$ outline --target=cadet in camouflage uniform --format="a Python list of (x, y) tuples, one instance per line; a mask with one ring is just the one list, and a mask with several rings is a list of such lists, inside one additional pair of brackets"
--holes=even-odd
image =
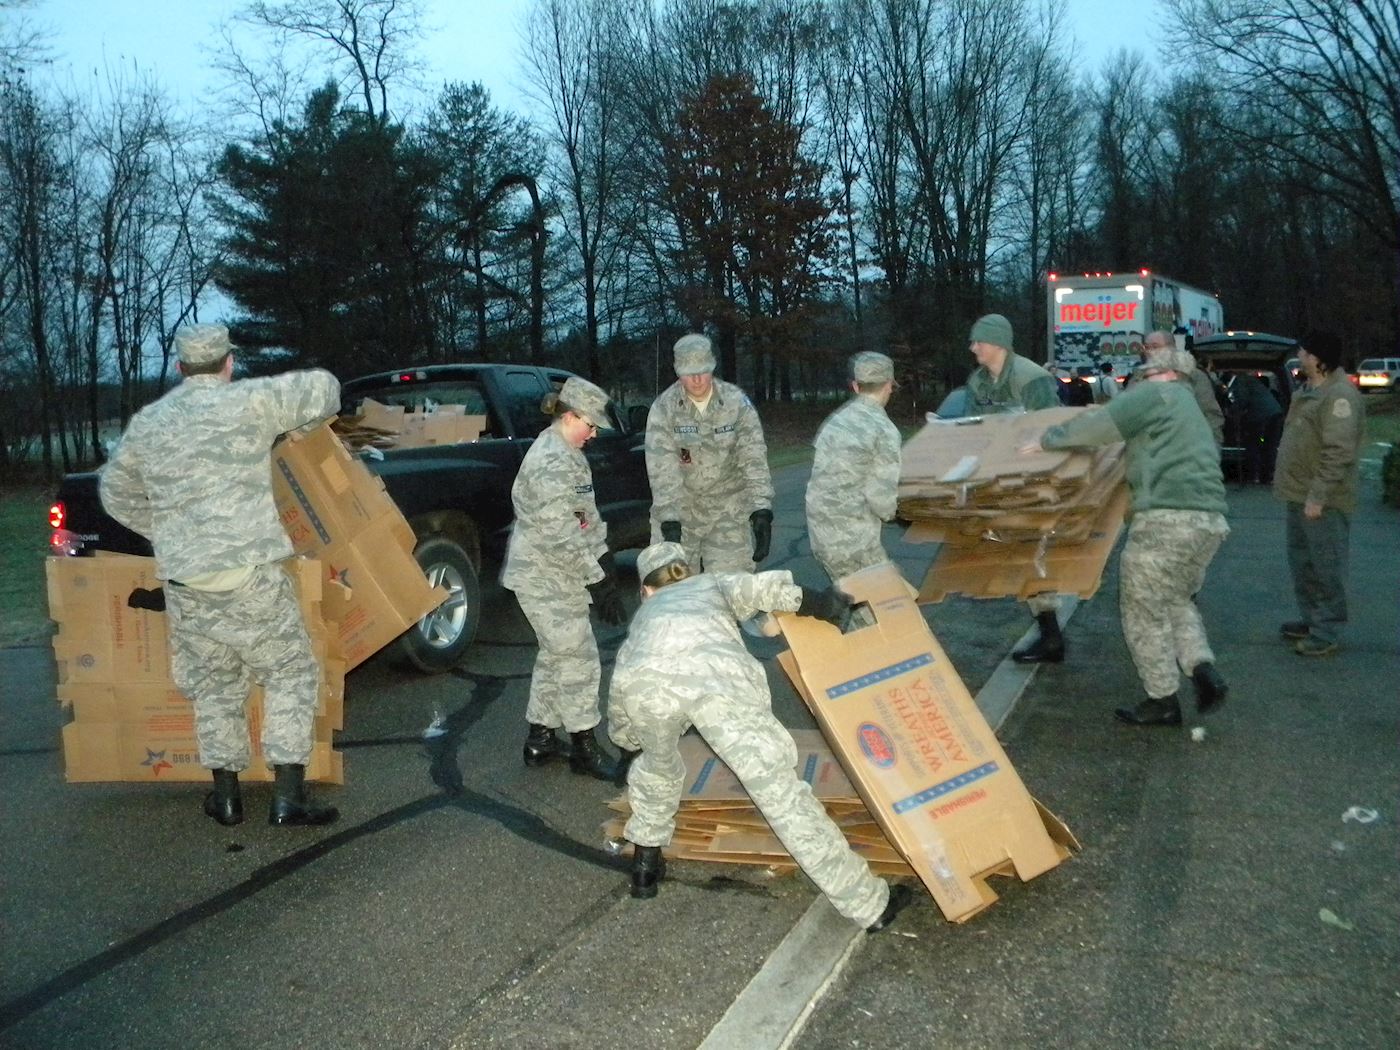
[(642, 752), (629, 769), (628, 786), (631, 811), (624, 834), (634, 845), (632, 896), (652, 898), (665, 871), (660, 849), (671, 841), (685, 773), (677, 742), (691, 724), (735, 774), (784, 845), (841, 914), (872, 931), (886, 925), (909, 899), (908, 887), (889, 888), (850, 847), (795, 770), (797, 752), (792, 738), (774, 716), (764, 670), (743, 646), (736, 621), (780, 609), (840, 623), (850, 615), (851, 601), (837, 590), (813, 591), (796, 586), (788, 571), (692, 575), (686, 550), (673, 542), (649, 546), (637, 559), (644, 599), (615, 663), (610, 696), (610, 735), (621, 748)]
[[(1223, 443), (1225, 416), (1215, 392), (1215, 387), (1210, 375), (1198, 368), (1192, 371), (1189, 376), (1177, 380), (1189, 386), (1196, 402), (1208, 424), (1218, 449)], [(1166, 330), (1154, 330), (1145, 337), (1139, 359), (1144, 365), (1154, 358), (1174, 352), (1176, 348), (1174, 335)], [(1129, 387), (1142, 380), (1140, 368), (1128, 380)]]
[(556, 395), (548, 395), (542, 408), (555, 419), (528, 449), (511, 491), (515, 516), (501, 580), (513, 592), (539, 640), (526, 714), (529, 727), (524, 748), (524, 763), (537, 767), (562, 753), (554, 730), (562, 726), (571, 736), (570, 766), (574, 772), (611, 780), (614, 766), (598, 745), (594, 731), (599, 722), (600, 658), (588, 611), (591, 602), (605, 623), (616, 626), (625, 622), (625, 611), (617, 585), (615, 565), (606, 541), (607, 528), (596, 507), (591, 471), (582, 448), (601, 428), (610, 429), (606, 392), (586, 380), (571, 376)]
[(713, 377), (715, 361), (708, 337), (689, 333), (674, 345), (674, 360), (678, 381), (659, 395), (649, 411), (644, 449), (652, 494), (652, 542), (681, 542), (698, 571), (748, 572), (767, 557), (771, 542), (773, 492), (761, 423), (748, 397), (735, 385)]
[[(966, 383), (969, 415), (998, 414), (1019, 411), (1034, 411), (1060, 405), (1055, 379), (1040, 366), (1014, 353), (1011, 323), (1001, 314), (988, 314), (975, 321), (970, 334), (970, 349), (979, 364)], [(1039, 627), (1038, 638), (1012, 654), (1014, 660), (1021, 663), (1062, 662), (1065, 655), (1065, 645), (1057, 615), (1058, 597), (1053, 591), (1029, 596), (1027, 604)]]
[(1224, 515), (1226, 504), (1218, 450), (1188, 385), (1180, 382), (1195, 366), (1190, 353), (1175, 350), (1154, 356), (1142, 369), (1142, 380), (1109, 403), (1049, 429), (1029, 450), (1090, 447), (1126, 441), (1126, 475), (1132, 495), (1131, 522), (1120, 564), (1120, 607), (1124, 636), (1148, 697), (1136, 706), (1116, 709), (1119, 719), (1133, 725), (1180, 725), (1182, 717), (1177, 695), (1180, 668), (1195, 684), (1198, 711), (1203, 713), (1223, 703), (1229, 688), (1218, 671), (1194, 597), (1203, 584), (1208, 565), (1229, 531)]
[(330, 373), (320, 369), (232, 382), (232, 345), (223, 325), (194, 325), (177, 330), (175, 341), (183, 382), (136, 414), (99, 477), (102, 503), (114, 518), (151, 541), (165, 597), (173, 682), (193, 703), (201, 763), (213, 771), (214, 789), (205, 799), (204, 812), (226, 826), (244, 819), (237, 773), (248, 766), (250, 746), (244, 707), (254, 680), (264, 685), (263, 755), (275, 769), (276, 786), (268, 821), (275, 825), (325, 824), (337, 819), (337, 810), (312, 804), (305, 796), (304, 774), (311, 752), (320, 674), (290, 581), (277, 563), (294, 553), (274, 506), (271, 484), (271, 448), (278, 435), (338, 411), (340, 385)]
[(1279, 630), (1301, 656), (1324, 656), (1336, 651), (1348, 616), (1346, 590), (1350, 518), (1356, 507), (1359, 455), (1364, 433), (1364, 401), (1341, 366), (1342, 346), (1334, 335), (1319, 332), (1306, 336), (1298, 355), (1307, 384), (1293, 395), (1279, 447), (1273, 483), (1274, 496), (1286, 503), (1287, 553), (1301, 620), (1284, 623)]
[(805, 502), (809, 538), (814, 556), (834, 582), (840, 577), (889, 560), (880, 540), (881, 525), (894, 517), (900, 466), (901, 438), (885, 409), (894, 388), (893, 362), (884, 354), (867, 352), (854, 355), (850, 364), (854, 397), (824, 420), (814, 442), (815, 454)]

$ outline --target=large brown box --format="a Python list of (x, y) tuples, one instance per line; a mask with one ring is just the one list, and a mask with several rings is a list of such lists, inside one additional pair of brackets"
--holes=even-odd
[(1058, 865), (1077, 845), (1066, 827), (1032, 798), (939, 643), (932, 634), (898, 571), (888, 563), (842, 578), (840, 586), (869, 609), (868, 625), (843, 634), (823, 621), (779, 613), (778, 619), (791, 648), (779, 660), (815, 715), (830, 746), (890, 842), (915, 870), (950, 921), (965, 921), (997, 899), (985, 880), (992, 874), (1015, 875), (1027, 881)]
[[(207, 780), (209, 772), (199, 765), (192, 705), (170, 681), (166, 615), (130, 607), (126, 600), (134, 589), (158, 587), (153, 559), (103, 553), (91, 558), (53, 557), (46, 562), (50, 615), (59, 625), (54, 641), (59, 683), (56, 697), (74, 719), (63, 728), (65, 774), (70, 782)], [(334, 638), (321, 619), (321, 564), (298, 558), (287, 563), (322, 675), (308, 779), (343, 783), (342, 757), (331, 748), (332, 731), (343, 726), (344, 664), (334, 647)], [(251, 782), (273, 778), (261, 757), (261, 688), (253, 687), (247, 706), (253, 762), (240, 777)]]
[(414, 533), (378, 478), (343, 446), (327, 423), (307, 433), (290, 435), (273, 450), (273, 489), (279, 515), (297, 553), (322, 561), (327, 579), (341, 586), (325, 588), (325, 617), (339, 626), (339, 650), (349, 671), (407, 630), (446, 598), (446, 592), (429, 584), (413, 556)]

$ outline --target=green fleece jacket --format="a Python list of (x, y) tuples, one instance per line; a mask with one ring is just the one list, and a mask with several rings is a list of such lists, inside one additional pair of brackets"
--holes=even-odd
[(969, 414), (980, 415), (998, 414), (1020, 409), (1031, 411), (1060, 405), (1056, 381), (1040, 365), (1009, 351), (1000, 374), (995, 379), (984, 366), (977, 367), (969, 377), (966, 387), (971, 405)]
[(1040, 440), (1044, 449), (1084, 448), (1126, 441), (1126, 471), (1134, 513), (1160, 509), (1195, 510), (1225, 514), (1226, 504), (1219, 452), (1210, 429), (1189, 386), (1175, 382), (1142, 382), (1135, 385), (1106, 405), (1089, 410), (1047, 430)]
[(1274, 479), (1274, 494), (1284, 501), (1298, 503), (1313, 501), (1350, 515), (1356, 507), (1359, 455), (1364, 433), (1365, 411), (1362, 395), (1353, 387), (1345, 370), (1336, 369), (1320, 385), (1303, 387), (1293, 395), (1277, 454)]

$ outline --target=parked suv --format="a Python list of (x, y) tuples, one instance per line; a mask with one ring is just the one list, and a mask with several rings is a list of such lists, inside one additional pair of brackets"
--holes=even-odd
[(1293, 338), (1252, 331), (1228, 331), (1194, 340), (1193, 351), (1200, 365), (1211, 372), (1225, 418), (1224, 437), (1222, 445), (1222, 468), (1242, 479), (1246, 465), (1244, 438), (1245, 427), (1242, 406), (1234, 404), (1225, 391), (1234, 385), (1231, 381), (1236, 375), (1250, 375), (1263, 383), (1278, 402), (1283, 414), (1287, 413), (1295, 385), (1290, 366), (1298, 355), (1299, 343)]
[(1362, 361), (1356, 370), (1356, 384), (1362, 392), (1378, 391), (1388, 391), (1396, 389), (1397, 381), (1400, 377), (1400, 358), (1375, 358)]

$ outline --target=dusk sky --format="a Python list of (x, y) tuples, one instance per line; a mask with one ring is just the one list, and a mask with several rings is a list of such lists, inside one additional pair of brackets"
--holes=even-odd
[[(243, 4), (239, 0), (34, 0), (30, 20), (51, 30), (52, 75), (64, 82), (82, 83), (106, 67), (126, 66), (133, 61), (156, 78), (183, 105), (195, 105), (217, 80), (210, 66), (210, 50), (220, 42), (214, 26)], [(480, 80), (502, 107), (523, 111), (527, 106), (518, 74), (519, 24), (529, 0), (427, 0), (425, 21), (431, 29), (419, 47), (428, 65), (427, 82), (430, 89), (450, 80)], [(1159, 0), (1062, 0), (1071, 29), (1093, 69), (1122, 47), (1147, 52), (1161, 35)]]

